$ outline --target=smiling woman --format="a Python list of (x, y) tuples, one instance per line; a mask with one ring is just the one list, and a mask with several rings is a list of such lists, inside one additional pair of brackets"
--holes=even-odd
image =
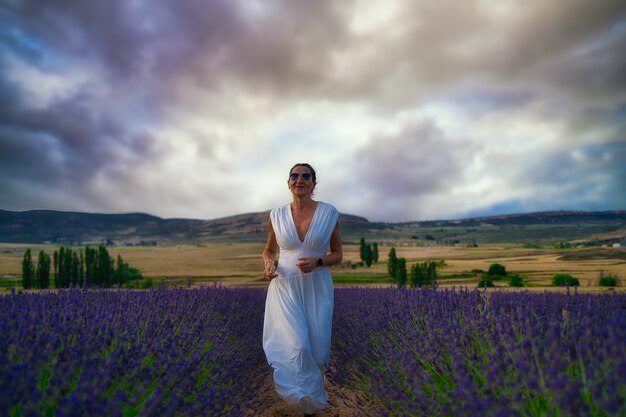
[[(310, 414), (328, 407), (328, 397), (324, 384), (324, 368), (329, 361), (333, 307), (333, 288), (331, 275), (327, 267), (342, 262), (341, 239), (338, 226), (338, 210), (330, 204), (312, 199), (317, 180), (315, 170), (308, 164), (298, 163), (289, 171), (288, 186), (292, 194), (292, 203), (273, 210), (270, 215), (268, 240), (263, 254), (265, 278), (271, 280), (267, 294), (264, 323), (263, 344), (267, 359), (274, 370), (274, 382), (279, 395), (300, 412)], [(280, 261), (276, 267), (277, 258), (280, 253)]]

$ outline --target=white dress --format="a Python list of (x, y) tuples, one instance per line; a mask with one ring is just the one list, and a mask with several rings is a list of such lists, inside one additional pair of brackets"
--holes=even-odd
[(327, 267), (319, 267), (310, 273), (302, 273), (295, 265), (299, 257), (320, 257), (327, 254), (332, 233), (336, 225), (339, 213), (334, 206), (320, 201), (303, 241), (299, 239), (289, 204), (271, 211), (270, 217), (280, 251), (280, 256), (277, 272), (278, 276), (270, 282), (266, 300), (263, 335), (263, 347), (268, 361), (274, 370), (274, 378), (277, 394), (301, 412), (310, 414), (328, 407), (328, 396), (325, 390), (323, 370), (329, 359), (333, 308), (333, 291), (332, 278)]

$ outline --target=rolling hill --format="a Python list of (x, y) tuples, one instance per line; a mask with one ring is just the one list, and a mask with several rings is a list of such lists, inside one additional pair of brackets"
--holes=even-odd
[[(243, 214), (210, 220), (186, 219), (165, 219), (142, 213), (106, 214), (70, 212), (48, 210), (14, 211), (0, 210), (0, 242), (13, 243), (47, 243), (71, 245), (85, 244), (156, 245), (187, 243), (230, 242), (263, 242), (266, 236), (269, 211)], [(626, 210), (596, 212), (576, 211), (558, 211), (518, 214), (451, 220), (421, 221), (398, 223), (371, 222), (357, 215), (341, 214), (340, 220), (343, 238), (345, 242), (357, 242), (362, 236), (369, 240), (388, 241), (420, 241), (426, 244), (532, 243), (581, 242), (600, 244), (626, 241)]]

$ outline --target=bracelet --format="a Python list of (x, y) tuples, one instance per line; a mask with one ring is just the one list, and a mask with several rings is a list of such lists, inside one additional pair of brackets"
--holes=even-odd
[(275, 262), (270, 259), (269, 259), (265, 261), (264, 265), (265, 267), (267, 263), (270, 262), (272, 264)]

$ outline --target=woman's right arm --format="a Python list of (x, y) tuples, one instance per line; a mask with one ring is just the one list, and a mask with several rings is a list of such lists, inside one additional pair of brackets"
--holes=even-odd
[(268, 221), (268, 237), (266, 245), (263, 252), (264, 269), (263, 274), (264, 278), (270, 280), (279, 275), (276, 272), (275, 263), (278, 253), (278, 246), (275, 233), (272, 225), (271, 218)]

